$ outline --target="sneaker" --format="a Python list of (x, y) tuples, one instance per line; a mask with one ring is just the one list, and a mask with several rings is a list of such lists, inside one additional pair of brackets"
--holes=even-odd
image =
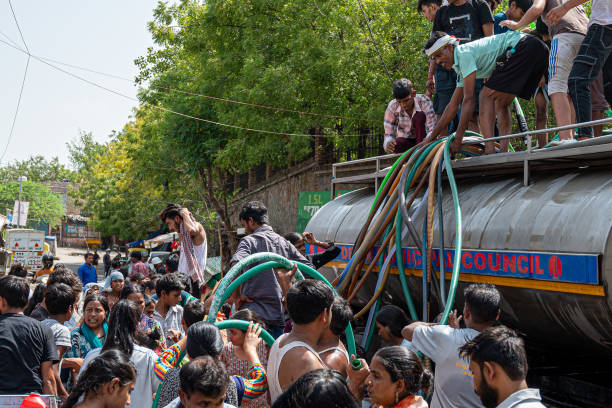
[(562, 146), (566, 146), (578, 142), (574, 139), (565, 139), (561, 140), (556, 140), (549, 143), (549, 147)]

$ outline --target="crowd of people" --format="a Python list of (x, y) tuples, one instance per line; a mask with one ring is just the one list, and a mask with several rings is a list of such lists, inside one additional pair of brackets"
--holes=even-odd
[[(612, 5), (609, 0), (591, 0), (591, 13), (589, 19), (582, 4), (587, 0), (509, 0), (507, 10), (494, 14), (500, 0), (444, 0), (418, 0), (417, 10), (433, 24), (431, 35), (423, 50), (430, 60), (425, 94), (417, 94), (412, 81), (402, 78), (393, 83), (393, 100), (389, 103), (384, 116), (385, 133), (383, 147), (387, 153), (401, 153), (413, 146), (455, 133), (451, 150), (458, 153), (467, 130), (480, 133), (485, 139), (512, 133), (511, 107), (516, 98), (535, 101), (536, 129), (547, 128), (548, 102), (552, 104), (556, 124), (560, 127), (602, 118), (612, 101), (612, 60), (609, 56), (612, 48)], [(565, 130), (559, 131), (559, 139), (549, 142), (547, 134), (539, 134), (537, 148), (562, 145), (602, 135), (602, 126)], [(503, 139), (496, 148), (494, 142), (486, 142), (484, 153), (508, 152), (510, 139)]]
[[(499, 323), (502, 297), (493, 285), (471, 284), (464, 289), (462, 315), (452, 312), (447, 324), (410, 321), (402, 307), (386, 304), (376, 315), (376, 325), (382, 345), (367, 361), (362, 356), (349, 355), (345, 333), (354, 316), (350, 305), (327, 284), (317, 279), (295, 280), (296, 270), (269, 269), (242, 286), (215, 317), (216, 321), (231, 319), (249, 322), (246, 329), (219, 330), (216, 325), (207, 321), (214, 290), (193, 296), (184, 288), (198, 277), (177, 271), (179, 255), (167, 258), (163, 275), (151, 274), (144, 278), (138, 268), (110, 267), (105, 281), (92, 283), (86, 273), (75, 273), (61, 264), (54, 265), (46, 281), (32, 288), (23, 276), (10, 275), (0, 278), (0, 346), (7, 366), (0, 373), (0, 395), (38, 393), (56, 395), (66, 407), (186, 407), (352, 407), (417, 408), (484, 407), (542, 407), (539, 391), (526, 386), (528, 365), (523, 340), (512, 330)], [(245, 204), (238, 218), (247, 231), (230, 263), (234, 264), (254, 253), (271, 252), (319, 268), (337, 251), (333, 242), (319, 242), (310, 234), (290, 234), (286, 240), (269, 225), (267, 209), (260, 201)], [(260, 336), (264, 329), (276, 339), (272, 346), (264, 344)], [(320, 251), (306, 255), (305, 244), (322, 247)], [(433, 374), (427, 367), (425, 357), (435, 364)]]
[[(26, 268), (15, 264), (8, 275), (0, 278), (0, 347), (5, 365), (0, 372), (0, 395), (48, 394), (56, 396), (66, 408), (131, 407), (137, 408), (266, 407), (324, 407), (443, 408), (464, 407), (543, 408), (539, 391), (527, 386), (528, 363), (523, 340), (516, 332), (500, 323), (502, 297), (494, 285), (472, 284), (464, 288), (462, 312), (452, 311), (446, 323), (411, 321), (399, 305), (386, 305), (379, 310), (374, 321), (383, 346), (373, 352), (367, 362), (363, 355), (349, 355), (345, 333), (354, 316), (350, 305), (327, 284), (317, 279), (295, 280), (296, 269), (267, 269), (240, 285), (213, 319), (249, 321), (247, 329), (220, 330), (207, 320), (220, 277), (207, 270), (207, 237), (204, 228), (187, 209), (171, 203), (160, 214), (160, 220), (179, 236), (181, 252), (145, 260), (139, 250), (129, 253), (130, 262), (124, 265), (107, 250), (103, 258), (104, 272), (98, 271), (98, 253), (87, 253), (76, 273), (45, 254), (42, 268), (28, 280)], [(457, 153), (467, 130), (477, 131), (487, 138), (511, 133), (510, 107), (516, 97), (535, 100), (538, 128), (546, 127), (549, 99), (559, 126), (601, 117), (612, 97), (612, 3), (608, 0), (592, 0), (590, 19), (582, 6), (583, 0), (509, 0), (507, 10), (494, 14), (498, 0), (419, 0), (417, 8), (434, 26), (423, 50), (430, 60), (425, 94), (417, 94), (411, 81), (404, 78), (393, 83), (393, 97), (384, 116), (384, 151), (395, 153), (455, 132), (452, 150)], [(231, 267), (255, 253), (270, 252), (317, 269), (339, 256), (340, 250), (333, 242), (320, 242), (311, 233), (279, 235), (270, 225), (266, 205), (255, 200), (244, 205), (237, 218), (246, 232), (229, 263)], [(561, 131), (557, 145), (594, 136), (592, 127)], [(263, 329), (276, 340), (269, 346), (261, 341)], [(486, 142), (485, 154), (496, 152), (493, 142)], [(546, 134), (537, 138), (540, 149), (548, 143)], [(500, 142), (498, 151), (508, 151), (508, 140)], [(306, 245), (322, 250), (306, 251)], [(535, 28), (523, 28), (536, 21)]]

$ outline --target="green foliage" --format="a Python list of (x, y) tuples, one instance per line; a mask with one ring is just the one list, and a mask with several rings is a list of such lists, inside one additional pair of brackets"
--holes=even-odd
[[(27, 181), (22, 183), (22, 201), (29, 202), (29, 207), (27, 227), (31, 227), (38, 224), (41, 220), (53, 226), (57, 226), (60, 222), (64, 214), (63, 204), (61, 199), (56, 195), (50, 192), (46, 186), (32, 181)], [(14, 202), (19, 198), (20, 182), (9, 181), (0, 185), (0, 207), (4, 211), (8, 210), (12, 211), (14, 207)]]
[[(148, 25), (156, 46), (135, 61), (140, 71), (137, 81), (143, 86), (139, 94), (141, 102), (134, 119), (104, 145), (96, 144), (89, 134), (84, 134), (69, 146), (73, 165), (79, 172), (81, 186), (76, 193), (93, 217), (94, 225), (105, 235), (115, 234), (122, 238), (136, 238), (160, 225), (155, 216), (167, 201), (184, 203), (206, 223), (221, 219), (227, 232), (233, 229), (227, 206), (234, 194), (232, 177), (264, 163), (278, 169), (313, 155), (313, 137), (286, 135), (323, 133), (329, 139), (325, 149), (354, 152), (358, 138), (342, 136), (382, 131), (382, 116), (391, 96), (391, 79), (410, 77), (419, 92), (425, 92), (427, 61), (421, 50), (429, 34), (430, 25), (416, 10), (416, 0), (364, 0), (363, 4), (378, 48), (393, 77), (388, 77), (370, 36), (357, 2), (336, 0), (238, 0), (182, 1), (175, 3), (160, 1), (154, 10), (154, 20)], [(189, 92), (293, 110), (365, 119), (339, 119), (274, 110), (198, 97)], [(219, 126), (169, 112), (169, 110), (205, 120), (282, 133), (273, 135)], [(179, 89), (188, 93), (177, 92), (165, 88)]]
[(127, 124), (122, 131), (114, 134), (109, 142), (105, 144), (89, 145), (93, 142), (87, 133), (72, 143), (70, 148), (74, 166), (80, 169), (80, 186), (72, 195), (78, 199), (86, 212), (92, 215), (92, 225), (105, 236), (115, 235), (120, 239), (132, 239), (141, 238), (147, 233), (158, 229), (162, 225), (157, 216), (167, 202), (177, 202), (189, 208), (201, 222), (207, 223), (199, 213), (208, 216), (197, 174), (182, 168), (178, 150), (168, 145), (164, 132), (160, 130), (159, 126), (166, 123), (159, 120), (160, 112), (143, 108), (137, 112), (135, 120)]
[[(140, 94), (142, 101), (190, 115), (247, 128), (263, 129), (283, 133), (309, 134), (320, 127), (327, 136), (333, 136), (334, 146), (339, 149), (355, 147), (358, 139), (340, 134), (358, 134), (364, 126), (381, 132), (383, 112), (391, 96), (390, 81), (372, 43), (357, 3), (336, 0), (300, 1), (263, 0), (254, 2), (242, 0), (199, 2), (186, 0), (176, 5), (159, 2), (150, 29), (159, 49), (150, 49), (147, 56), (135, 61), (141, 70), (140, 81), (150, 86)], [(189, 156), (197, 155), (196, 165), (209, 162), (228, 171), (245, 171), (264, 162), (277, 167), (288, 165), (288, 157), (297, 162), (312, 153), (312, 139), (308, 137), (259, 134), (198, 123), (193, 120), (165, 114), (167, 136), (189, 147)], [(427, 61), (421, 50), (429, 34), (429, 23), (416, 12), (416, 1), (403, 2), (398, 0), (372, 1), (365, 0), (364, 5), (374, 36), (386, 65), (390, 67), (394, 79), (410, 77), (419, 91), (424, 92)], [(269, 110), (256, 107), (209, 100), (165, 90), (161, 86), (258, 104), (275, 106), (295, 110), (363, 118), (369, 121), (342, 120)], [(178, 31), (167, 26), (182, 26)]]
[(54, 157), (50, 160), (46, 160), (42, 155), (37, 155), (21, 161), (15, 161), (0, 168), (0, 179), (4, 181), (13, 181), (17, 180), (19, 176), (26, 176), (29, 181), (35, 181), (39, 182), (65, 180), (73, 180), (76, 174), (60, 163), (58, 158)]

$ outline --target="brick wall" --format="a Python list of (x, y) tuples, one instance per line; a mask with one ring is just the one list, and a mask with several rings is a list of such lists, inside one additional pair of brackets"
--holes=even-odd
[(294, 231), (296, 227), (299, 195), (303, 191), (330, 191), (331, 169), (331, 164), (321, 165), (312, 160), (308, 161), (287, 169), (269, 170), (265, 173), (270, 176), (253, 184), (251, 188), (244, 190), (231, 204), (231, 216), (236, 228), (241, 226), (238, 220), (238, 215), (244, 202), (257, 200), (263, 202), (268, 209), (271, 226), (281, 235)]

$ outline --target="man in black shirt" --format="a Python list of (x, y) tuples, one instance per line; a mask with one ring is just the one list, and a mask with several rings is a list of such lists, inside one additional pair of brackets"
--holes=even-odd
[[(457, 38), (461, 44), (473, 41), (484, 37), (493, 35), (493, 17), (488, 4), (483, 0), (449, 0), (447, 5), (440, 7), (437, 11), (434, 19), (432, 32), (441, 31)], [(428, 84), (434, 77), (436, 93), (434, 97), (434, 108), (437, 115), (441, 115), (450, 101), (456, 86), (456, 72), (452, 69), (447, 69), (439, 65), (431, 64), (428, 79)], [(469, 129), (479, 131), (477, 116), (479, 111), (478, 97), (483, 85), (483, 80), (477, 80), (475, 91), (475, 97), (476, 103), (474, 115), (470, 120)], [(449, 131), (453, 132), (457, 126), (456, 122)]]
[(487, 3), (483, 0), (449, 0), (448, 5), (440, 7), (436, 14), (432, 31), (443, 31), (450, 35), (455, 36), (462, 44), (469, 42), (488, 36), (493, 35), (493, 19), (491, 11)]
[(56, 395), (56, 389), (53, 377), (52, 365), (58, 361), (52, 330), (33, 319), (22, 314), (28, 300), (29, 286), (25, 279), (13, 276), (0, 277), (0, 353), (2, 357), (3, 365), (0, 371), (0, 395), (19, 394), (28, 394), (32, 392)]

